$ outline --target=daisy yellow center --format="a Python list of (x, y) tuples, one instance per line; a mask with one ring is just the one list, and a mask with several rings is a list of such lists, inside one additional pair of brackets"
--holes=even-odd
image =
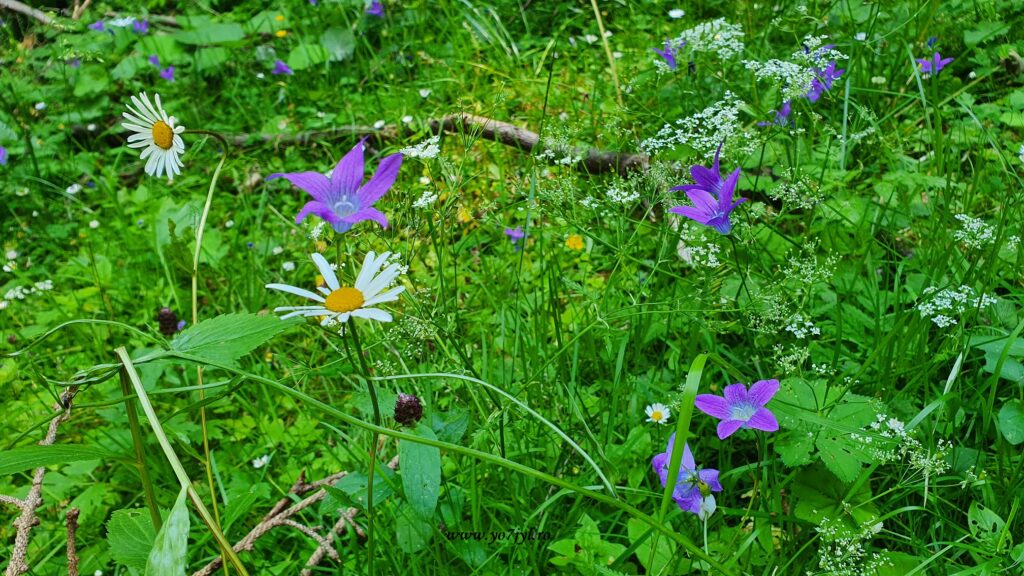
[(663, 419), (663, 413), (659, 410), (656, 410), (652, 411), (651, 416), (652, 420), (657, 421), (655, 422), (660, 421)]
[(362, 292), (354, 287), (342, 287), (330, 293), (326, 298), (325, 306), (328, 310), (338, 313), (344, 313), (353, 311), (361, 307), (365, 300)]
[(153, 140), (156, 145), (165, 150), (171, 149), (173, 142), (173, 130), (169, 125), (161, 120), (158, 120), (153, 124), (152, 131)]

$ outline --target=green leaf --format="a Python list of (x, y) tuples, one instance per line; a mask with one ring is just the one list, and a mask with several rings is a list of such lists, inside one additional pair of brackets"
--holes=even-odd
[[(333, 497), (346, 504), (350, 502), (361, 508), (366, 509), (368, 478), (366, 474), (359, 472), (354, 472), (347, 475), (337, 482), (333, 487), (325, 486), (326, 491)], [(389, 469), (378, 468), (374, 478), (373, 503), (376, 507), (394, 493), (389, 484), (389, 480), (393, 479), (394, 473)]]
[(329, 55), (326, 48), (318, 44), (301, 44), (290, 51), (287, 61), (288, 66), (295, 70), (300, 70), (328, 61)]
[(218, 68), (229, 59), (229, 53), (226, 48), (218, 46), (219, 47), (201, 48), (196, 51), (195, 58), (197, 70), (201, 71), (205, 71)]
[(1006, 440), (1015, 446), (1024, 442), (1024, 404), (1020, 400), (1014, 399), (1003, 405), (998, 414), (998, 426), (1000, 431)]
[[(968, 521), (970, 532), (974, 538), (992, 550), (996, 550), (999, 545), (1005, 522), (1000, 516), (983, 505), (973, 501), (968, 511)], [(1007, 547), (1012, 546), (1012, 541), (1003, 543)]]
[(80, 71), (75, 84), (73, 93), (77, 97), (86, 96), (102, 92), (107, 86), (109, 82), (109, 78), (107, 72), (102, 66), (96, 65), (87, 65), (81, 67)]
[(145, 567), (156, 536), (156, 531), (149, 511), (141, 508), (115, 510), (107, 524), (107, 541), (110, 548), (110, 555), (116, 562), (132, 568), (141, 569)]
[(1009, 26), (1005, 23), (1001, 22), (980, 22), (976, 28), (964, 31), (964, 41), (968, 48), (974, 48), (979, 44), (987, 40), (1004, 34), (1009, 30)]
[(187, 489), (183, 487), (180, 492), (170, 514), (155, 539), (153, 548), (149, 555), (146, 565), (146, 576), (184, 576), (187, 563), (187, 547), (190, 521), (187, 506)]
[[(402, 440), (399, 445), (399, 460), (401, 464), (401, 478), (406, 499), (414, 511), (422, 518), (431, 518), (436, 507), (440, 491), (441, 471), (441, 460), (439, 448)], [(435, 432), (421, 423), (412, 431), (418, 436), (429, 439), (436, 440)]]
[(115, 68), (111, 72), (111, 77), (116, 80), (124, 80), (131, 79), (136, 73), (143, 60), (141, 57), (135, 56), (130, 56), (121, 60)]
[[(636, 546), (636, 555), (645, 569), (645, 574), (668, 574), (667, 568), (672, 560), (676, 553), (675, 546), (668, 538), (657, 538), (657, 548), (652, 559), (651, 554), (654, 538), (653, 529), (638, 519), (633, 518), (628, 521), (627, 526), (628, 536), (631, 543)], [(637, 543), (641, 538), (645, 538), (638, 546)]]
[(207, 24), (192, 30), (187, 30), (174, 34), (173, 38), (182, 43), (197, 45), (206, 45), (221, 44), (239, 41), (244, 39), (245, 35), (243, 27), (237, 23), (215, 23), (213, 24)]
[(281, 320), (273, 315), (260, 316), (252, 313), (233, 313), (219, 316), (203, 321), (186, 329), (177, 335), (171, 343), (171, 349), (180, 352), (223, 363), (229, 363), (250, 352), (294, 323)]
[(355, 39), (351, 29), (340, 27), (331, 27), (324, 32), (321, 38), (321, 42), (328, 54), (331, 61), (342, 61), (348, 59), (353, 54), (355, 47)]
[(63, 444), (61, 445), (39, 446), (29, 446), (11, 449), (0, 453), (0, 476), (4, 476), (41, 467), (78, 461), (115, 458), (116, 455), (106, 450), (84, 445)]
[(396, 537), (399, 547), (405, 552), (410, 554), (419, 552), (425, 548), (431, 539), (432, 531), (429, 521), (422, 519), (418, 514), (406, 513), (400, 513), (396, 519)]
[(779, 434), (776, 438), (774, 445), (775, 450), (779, 455), (786, 466), (795, 467), (807, 464), (812, 461), (811, 452), (814, 448), (814, 433), (798, 430), (791, 430)]

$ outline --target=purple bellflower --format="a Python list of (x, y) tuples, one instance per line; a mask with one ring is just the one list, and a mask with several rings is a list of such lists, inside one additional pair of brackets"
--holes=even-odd
[(506, 236), (508, 236), (515, 250), (518, 251), (520, 248), (517, 241), (524, 239), (526, 235), (521, 226), (515, 228), (505, 228), (504, 232)]
[(758, 122), (757, 125), (762, 127), (769, 126), (784, 126), (788, 123), (788, 119), (791, 113), (791, 101), (787, 99), (782, 105), (779, 110), (775, 112), (775, 116), (773, 120), (769, 122), (767, 121)]
[(293, 70), (283, 61), (279, 59), (275, 61), (275, 64), (271, 74), (280, 75), (293, 75)]
[(697, 395), (694, 405), (704, 413), (722, 420), (718, 425), (717, 432), (720, 439), (725, 439), (741, 428), (751, 428), (771, 432), (778, 430), (779, 426), (774, 414), (764, 406), (778, 392), (780, 384), (777, 379), (757, 381), (748, 389), (742, 384), (734, 384), (724, 388), (724, 397), (707, 394)]
[[(673, 499), (681, 509), (695, 514), (704, 519), (712, 514), (716, 508), (715, 499), (712, 492), (721, 492), (723, 488), (718, 479), (719, 471), (712, 469), (697, 469), (693, 455), (687, 444), (684, 444), (682, 459), (680, 469), (672, 495)], [(666, 486), (674, 444), (675, 434), (671, 434), (667, 445), (666, 452), (658, 454), (652, 459), (652, 466), (661, 481), (662, 486)]]
[(678, 48), (673, 45), (671, 40), (665, 40), (663, 50), (658, 50), (657, 48), (651, 49), (663, 59), (670, 70), (677, 70), (677, 62), (675, 57), (678, 50)]
[(144, 35), (148, 33), (149, 29), (149, 25), (148, 20), (135, 20), (133, 23), (133, 28), (135, 32)]
[(696, 184), (673, 187), (672, 191), (684, 190), (694, 206), (678, 206), (670, 208), (670, 212), (680, 215), (712, 228), (725, 236), (731, 232), (730, 212), (740, 204), (746, 201), (745, 197), (733, 202), (733, 196), (742, 169), (738, 168), (724, 181), (721, 177), (719, 159), (720, 145), (714, 159), (713, 164), (710, 168), (699, 165), (693, 165), (690, 170)]
[(161, 77), (169, 82), (175, 82), (174, 73), (174, 66), (170, 66), (162, 70), (158, 73)]
[(88, 28), (95, 31), (105, 31), (105, 23), (103, 20), (99, 20), (89, 25)]
[(810, 88), (805, 96), (812, 102), (817, 102), (823, 93), (831, 89), (835, 80), (839, 79), (846, 69), (836, 70), (836, 61), (830, 61), (824, 69), (815, 69), (817, 76), (812, 80)]
[(364, 138), (338, 162), (329, 178), (318, 172), (276, 173), (268, 176), (267, 180), (283, 177), (312, 196), (313, 200), (307, 203), (296, 216), (295, 223), (301, 223), (307, 215), (314, 214), (331, 224), (335, 231), (341, 233), (348, 231), (357, 222), (371, 220), (386, 228), (388, 224), (386, 216), (372, 205), (393, 186), (404, 156), (400, 153), (390, 155), (382, 160), (376, 172), (368, 182), (362, 184), (364, 173)]
[(378, 0), (372, 0), (372, 1), (365, 11), (366, 14), (378, 17), (384, 17), (384, 9), (382, 3)]
[(939, 53), (935, 52), (931, 60), (925, 59), (916, 59), (922, 73), (931, 74), (936, 74), (942, 70), (947, 65), (955, 60), (952, 58), (947, 58), (943, 59)]

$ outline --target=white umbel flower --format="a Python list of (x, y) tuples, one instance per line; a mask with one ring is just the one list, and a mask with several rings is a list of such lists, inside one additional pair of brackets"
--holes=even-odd
[(646, 407), (645, 412), (648, 417), (646, 421), (649, 422), (653, 422), (659, 424), (666, 424), (671, 415), (670, 410), (668, 407), (660, 403), (654, 403)]
[(400, 264), (392, 263), (382, 270), (383, 265), (391, 256), (390, 251), (377, 256), (372, 250), (366, 256), (361, 270), (352, 286), (341, 286), (333, 268), (321, 254), (315, 252), (311, 256), (327, 286), (316, 288), (321, 294), (284, 284), (267, 284), (267, 288), (290, 293), (314, 301), (318, 305), (277, 307), (274, 312), (286, 312), (280, 318), (322, 316), (321, 326), (347, 322), (351, 316), (385, 322), (393, 321), (391, 314), (373, 306), (397, 300), (405, 288), (401, 285), (384, 291), (395, 282), (402, 270)]
[(148, 159), (145, 168), (147, 174), (158, 177), (166, 174), (169, 180), (181, 173), (182, 163), (179, 156), (185, 151), (183, 139), (180, 135), (186, 129), (182, 126), (176, 126), (177, 119), (167, 114), (162, 107), (159, 94), (155, 94), (155, 106), (144, 92), (130, 98), (136, 107), (128, 106), (129, 111), (122, 114), (127, 121), (121, 125), (135, 133), (128, 137), (128, 147), (133, 148), (143, 148), (140, 159)]

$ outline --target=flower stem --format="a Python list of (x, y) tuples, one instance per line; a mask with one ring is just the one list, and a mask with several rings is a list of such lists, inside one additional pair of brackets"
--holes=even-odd
[(149, 509), (154, 526), (157, 531), (161, 529), (162, 522), (153, 487), (145, 461), (141, 430), (132, 390), (126, 371), (122, 368), (120, 372), (120, 381), (126, 407), (130, 430), (134, 446), (136, 458), (136, 463), (143, 486), (146, 502)]
[[(374, 550), (373, 489), (378, 447), (380, 436), (379, 432), (374, 432), (371, 445), (367, 489), (367, 514), (368, 574), (372, 576), (374, 572)], [(372, 405), (374, 422), (375, 426), (381, 427), (381, 420), (378, 397), (364, 356), (355, 321), (353, 317), (347, 325), (363, 375), (366, 382)]]
[(748, 298), (754, 299), (746, 283), (744, 270), (742, 269), (738, 253), (738, 248), (735, 240), (730, 234), (728, 237), (732, 245), (735, 264), (741, 280), (741, 284), (734, 297), (736, 307), (739, 308), (739, 296), (742, 291), (746, 291)]

